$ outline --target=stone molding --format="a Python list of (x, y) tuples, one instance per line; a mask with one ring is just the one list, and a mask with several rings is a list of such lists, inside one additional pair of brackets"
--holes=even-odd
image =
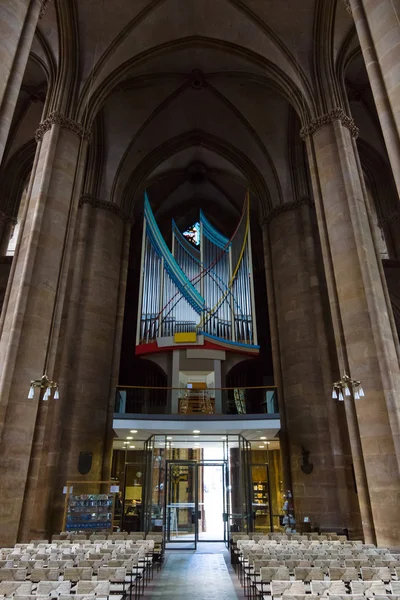
[(7, 224), (11, 224), (15, 226), (18, 223), (17, 218), (14, 217), (6, 214), (4, 212), (0, 212), (0, 222), (6, 223)]
[(281, 204), (270, 211), (263, 220), (259, 221), (261, 226), (269, 224), (273, 219), (282, 214), (288, 212), (296, 210), (300, 210), (304, 206), (308, 206), (311, 208), (315, 208), (314, 201), (310, 198), (306, 197), (295, 201), (288, 203)]
[(133, 225), (134, 221), (131, 217), (125, 214), (118, 206), (113, 203), (102, 200), (97, 198), (91, 194), (84, 194), (80, 197), (79, 204), (79, 208), (82, 208), (85, 204), (89, 204), (90, 206), (94, 208), (108, 211), (117, 216), (125, 223)]
[(352, 137), (357, 138), (360, 130), (355, 126), (354, 120), (347, 115), (342, 108), (336, 107), (327, 113), (312, 120), (300, 130), (300, 135), (303, 140), (307, 137), (313, 135), (317, 130), (326, 125), (332, 124), (335, 121), (339, 120), (342, 124), (345, 127), (349, 130)]
[(384, 225), (393, 223), (399, 220), (400, 220), (400, 209), (399, 209), (397, 210), (386, 217), (381, 218), (383, 219), (378, 220), (378, 224), (381, 229)]
[(40, 142), (43, 138), (44, 134), (52, 128), (52, 126), (56, 124), (63, 128), (70, 130), (79, 137), (85, 140), (89, 143), (91, 142), (91, 133), (87, 130), (79, 123), (65, 116), (61, 113), (57, 111), (53, 111), (44, 121), (40, 123), (38, 128), (35, 133), (35, 138), (36, 142)]
[(42, 19), (45, 13), (47, 6), (48, 5), (50, 0), (41, 0), (41, 6), (39, 14), (39, 19)]
[(347, 11), (350, 15), (352, 15), (352, 11), (350, 3), (350, 0), (343, 0), (343, 2)]

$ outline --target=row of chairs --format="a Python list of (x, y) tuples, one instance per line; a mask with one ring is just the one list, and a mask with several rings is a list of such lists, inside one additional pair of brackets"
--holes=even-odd
[[(95, 596), (94, 594), (84, 595), (72, 594), (66, 595), (60, 594), (62, 595), (57, 596), (57, 600), (108, 600), (109, 596)], [(2, 597), (2, 600), (5, 598), (5, 600), (10, 600), (15, 597), (18, 600), (49, 600), (49, 598), (55, 598), (55, 596), (44, 595), (40, 595), (36, 594), (22, 594), (15, 596), (8, 597), (8, 596)]]
[(30, 595), (35, 588), (38, 595), (45, 589), (49, 589), (50, 596), (58, 596), (72, 591), (78, 594), (107, 596), (111, 594), (117, 594), (122, 598), (126, 596), (128, 591), (131, 598), (133, 592), (136, 598), (144, 591), (144, 587), (150, 579), (151, 562), (147, 561), (142, 563), (138, 562), (129, 568), (123, 567), (100, 567), (96, 575), (94, 575), (92, 569), (83, 567), (70, 567), (65, 569), (61, 576), (58, 569), (47, 568), (33, 569), (30, 576), (25, 569), (0, 569), (0, 595), (11, 596)]
[(266, 559), (274, 560), (282, 562), (287, 561), (303, 560), (314, 563), (318, 561), (314, 566), (320, 566), (326, 562), (331, 562), (341, 563), (337, 566), (342, 566), (346, 561), (350, 563), (357, 560), (357, 564), (348, 564), (348, 566), (400, 566), (399, 555), (388, 553), (367, 554), (361, 550), (350, 553), (305, 552), (298, 552), (292, 549), (287, 549), (285, 553), (275, 552), (262, 546), (254, 545), (246, 545), (236, 550), (236, 556), (245, 558), (250, 555), (261, 555)]
[(313, 540), (306, 543), (300, 540), (284, 540), (276, 542), (265, 537), (251, 540), (249, 536), (245, 535), (232, 540), (233, 565), (245, 590), (245, 595), (251, 598), (267, 598), (285, 596), (300, 596), (304, 594), (316, 596), (327, 596), (358, 595), (362, 596), (400, 594), (400, 563), (398, 555), (391, 554), (387, 548), (378, 548), (368, 543), (342, 541), (338, 544), (331, 540), (319, 540), (316, 545)]
[(393, 573), (390, 568), (363, 568), (359, 569), (353, 568), (343, 568), (331, 567), (326, 570), (314, 567), (295, 567), (292, 574), (288, 567), (276, 567), (264, 566), (264, 561), (260, 561), (254, 560), (253, 567), (256, 573), (260, 572), (261, 579), (264, 581), (272, 581), (273, 579), (284, 580), (295, 580), (309, 582), (313, 580), (318, 581), (341, 581), (347, 583), (351, 581), (360, 579), (364, 581), (381, 580), (385, 582), (391, 582), (395, 577), (397, 582), (400, 569)]
[[(144, 593), (145, 586), (153, 576), (154, 557), (163, 552), (163, 538), (158, 534), (143, 539), (145, 535), (111, 537), (97, 536), (93, 539), (79, 539), (79, 535), (74, 535), (67, 539), (63, 536), (50, 542), (43, 540), (33, 540), (28, 544), (17, 544), (12, 548), (0, 548), (0, 597), (15, 597), (19, 600), (44, 597), (51, 598), (64, 598), (64, 600), (78, 600), (82, 598), (101, 598), (108, 599), (111, 595), (114, 600), (123, 600), (137, 598)], [(156, 565), (160, 569), (162, 560)]]
[[(292, 570), (285, 566), (266, 566), (267, 561), (261, 559), (245, 564), (242, 572), (239, 577), (245, 589), (256, 583), (264, 584), (268, 584), (275, 580), (294, 582), (299, 581), (306, 584), (312, 582), (315, 586), (319, 581), (324, 584), (337, 584), (342, 587), (355, 581), (364, 582), (379, 581), (384, 584), (393, 583), (394, 586), (400, 586), (399, 575), (400, 577), (400, 570), (392, 570), (389, 568), (363, 568), (359, 569), (351, 568), (343, 568), (331, 567), (324, 569), (312, 567), (296, 567)], [(327, 589), (331, 588), (327, 585)]]
[[(46, 568), (35, 568), (29, 573), (28, 569), (14, 568), (0, 568), (0, 581), (25, 581), (29, 579), (32, 582), (37, 583), (41, 581), (57, 582), (61, 578), (76, 583), (80, 581), (92, 580), (94, 574), (98, 580), (106, 580), (112, 582), (118, 582), (125, 581), (126, 575), (129, 568), (126, 567), (100, 566), (95, 574), (93, 570), (94, 569), (87, 567), (66, 567), (62, 570), (50, 567)], [(135, 565), (132, 564), (132, 568), (140, 563), (137, 561)]]
[(278, 532), (276, 533), (260, 533), (252, 532), (248, 533), (242, 532), (236, 532), (230, 534), (230, 539), (235, 542), (239, 539), (250, 539), (257, 540), (261, 538), (273, 540), (280, 542), (289, 541), (334, 541), (347, 542), (348, 538), (344, 535), (340, 535), (334, 532), (323, 534), (313, 533), (303, 534), (297, 533), (287, 534)]
[(229, 544), (233, 563), (238, 546), (248, 544), (256, 544), (268, 546), (270, 553), (273, 548), (275, 552), (283, 552), (289, 548), (296, 548), (300, 552), (304, 552), (311, 548), (314, 552), (344, 552), (351, 551), (355, 547), (373, 550), (376, 550), (373, 545), (365, 545), (360, 541), (350, 541), (344, 536), (337, 535), (333, 534), (324, 536), (319, 536), (315, 534), (305, 535), (295, 534), (291, 535), (281, 534), (248, 534), (241, 532), (231, 533)]
[[(315, 568), (321, 570), (327, 575), (328, 570), (339, 569), (346, 572), (356, 568), (359, 572), (362, 568), (364, 572), (383, 572), (387, 570), (395, 577), (400, 577), (400, 563), (396, 560), (392, 565), (391, 561), (377, 561), (373, 564), (369, 561), (360, 560), (354, 559), (342, 561), (323, 559), (318, 559), (313, 561), (296, 558), (284, 560), (277, 560), (261, 554), (253, 554), (251, 553), (246, 556), (244, 554), (241, 562), (245, 564), (261, 563), (262, 566), (274, 568), (281, 567), (286, 567), (290, 573), (294, 575), (295, 570), (300, 568), (307, 569)], [(383, 563), (377, 565), (376, 562)]]
[(364, 551), (360, 548), (352, 551), (333, 552), (328, 550), (308, 550), (302, 551), (295, 548), (286, 548), (282, 551), (278, 551), (261, 545), (244, 545), (237, 548), (239, 554), (245, 551), (254, 553), (261, 552), (274, 558), (283, 559), (290, 556), (297, 557), (303, 557), (309, 559), (337, 559), (350, 560), (353, 558), (361, 560), (372, 560), (376, 559), (397, 561), (397, 555), (392, 555), (389, 551), (383, 552), (373, 552), (369, 550)]
[(91, 540), (56, 540), (50, 544), (39, 540), (33, 541), (29, 544), (18, 544), (13, 548), (4, 548), (0, 550), (0, 560), (12, 559), (14, 555), (23, 555), (23, 560), (46, 560), (48, 554), (53, 559), (62, 559), (78, 557), (82, 558), (82, 552), (99, 552), (104, 554), (111, 553), (113, 558), (117, 558), (116, 554), (127, 549), (131, 551), (138, 547), (144, 546), (150, 549), (155, 563), (160, 567), (162, 563), (164, 555), (164, 543), (163, 536), (159, 534), (148, 534), (145, 540), (143, 536), (135, 538), (133, 536), (125, 539)]
[[(289, 560), (285, 561), (271, 560), (261, 555), (257, 555), (249, 554), (247, 558), (242, 559), (239, 563), (237, 569), (239, 577), (242, 583), (244, 574), (250, 569), (254, 569), (258, 573), (261, 568), (268, 569), (272, 573), (271, 578), (280, 579), (293, 579), (307, 581), (314, 579), (319, 580), (326, 579), (348, 581), (359, 578), (364, 580), (381, 579), (385, 581), (400, 579), (400, 563), (396, 562), (396, 566), (371, 566), (362, 562), (360, 566), (353, 564), (360, 561), (347, 561), (352, 564), (348, 564), (340, 565), (339, 561), (317, 560), (312, 564), (311, 561), (303, 560)], [(267, 569), (263, 573), (268, 573)], [(282, 576), (277, 576), (278, 572)]]
[[(321, 600), (321, 596), (314, 594), (301, 595), (293, 594), (287, 594), (284, 592), (281, 599), (296, 600)], [(332, 595), (322, 597), (326, 598), (330, 597), (330, 600), (363, 600), (364, 596), (350, 594), (342, 595), (330, 594)], [(385, 595), (377, 594), (372, 598), (375, 600), (400, 600), (400, 595)], [(267, 600), (271, 600), (271, 596), (266, 596)]]
[(84, 541), (78, 541), (71, 543), (71, 541), (47, 544), (40, 544), (36, 545), (30, 544), (20, 544), (16, 547), (12, 548), (1, 548), (0, 553), (4, 555), (8, 553), (17, 555), (20, 554), (29, 553), (33, 554), (39, 552), (50, 554), (65, 552), (69, 552), (75, 549), (89, 551), (98, 548), (106, 551), (107, 547), (111, 551), (117, 548), (127, 548), (139, 546), (155, 546), (156, 542), (153, 540), (132, 540), (112, 541), (94, 542), (86, 540)]
[(288, 541), (280, 543), (273, 540), (259, 538), (258, 540), (244, 539), (239, 539), (235, 542), (237, 547), (241, 547), (245, 545), (260, 545), (262, 546), (278, 552), (285, 552), (288, 548), (299, 551), (321, 551), (319, 550), (335, 552), (352, 552), (361, 550), (366, 553), (385, 553), (389, 550), (385, 548), (378, 549), (374, 546), (370, 544), (355, 543), (349, 542), (337, 542), (333, 541), (321, 542), (309, 541), (305, 542), (297, 541), (292, 542)]
[[(77, 540), (89, 540), (93, 541), (104, 540), (113, 540), (136, 539), (146, 539), (146, 533), (144, 532), (133, 532), (95, 533), (92, 534), (79, 532), (62, 532), (59, 534), (52, 535), (51, 541), (70, 540), (72, 541)], [(158, 536), (161, 534), (155, 534), (149, 533), (147, 536), (148, 539), (153, 539), (153, 536)], [(43, 543), (44, 540), (33, 540), (33, 542)]]
[(380, 595), (399, 595), (400, 591), (399, 586), (399, 582), (393, 582), (386, 584), (381, 581), (351, 581), (347, 587), (343, 581), (328, 582), (324, 581), (313, 581), (308, 584), (301, 581), (286, 581), (274, 580), (268, 583), (264, 582), (258, 583), (250, 589), (256, 590), (261, 598), (274, 598), (284, 596), (289, 596), (304, 595), (310, 593), (315, 596), (321, 597), (332, 596), (346, 596), (348, 592), (352, 595), (360, 597), (364, 596), (369, 597)]
[[(0, 581), (0, 594), (7, 597), (12, 596), (20, 597), (22, 595), (33, 595), (33, 590), (35, 590), (37, 595), (46, 595), (49, 597), (57, 597), (61, 595), (69, 595), (73, 592), (79, 595), (111, 596), (112, 591), (119, 593), (123, 596), (124, 590), (114, 591), (109, 581), (80, 581), (74, 586), (73, 582), (67, 581), (41, 581), (35, 586), (32, 582)], [(120, 584), (125, 586), (125, 580)]]

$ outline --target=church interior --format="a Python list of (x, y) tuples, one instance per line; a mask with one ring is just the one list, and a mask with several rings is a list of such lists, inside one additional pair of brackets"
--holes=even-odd
[[(42, 540), (44, 557), (64, 544), (110, 540), (134, 544), (140, 561), (121, 597), (159, 597), (152, 578), (155, 563), (177, 586), (176, 598), (189, 597), (177, 583), (179, 553), (193, 551), (191, 566), (224, 569), (217, 597), (262, 599), (263, 592), (246, 556), (245, 543), (264, 544), (315, 544), (362, 544), (362, 554), (386, 548), (393, 564), (365, 564), (363, 568), (395, 568), (400, 540), (398, 505), (400, 491), (400, 0), (1, 0), (0, 5), (0, 557), (0, 596), (2, 575), (12, 548), (23, 547), (33, 561)], [(40, 593), (29, 585), (29, 599)]]

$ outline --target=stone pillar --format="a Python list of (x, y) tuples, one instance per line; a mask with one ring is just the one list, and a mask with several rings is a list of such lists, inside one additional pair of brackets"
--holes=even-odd
[(111, 475), (113, 444), (113, 420), (115, 409), (116, 388), (119, 382), (119, 376), (122, 340), (125, 307), (127, 280), (128, 272), (132, 223), (127, 221), (124, 226), (119, 283), (115, 327), (114, 332), (113, 355), (111, 367), (110, 389), (108, 407), (108, 417), (106, 431), (107, 436), (103, 464), (103, 469), (102, 480), (109, 480)]
[(400, 55), (400, 0), (347, 0), (354, 20), (369, 78), (381, 126), (398, 192), (400, 197), (400, 99), (398, 90)]
[[(62, 410), (65, 399), (62, 394), (59, 401), (39, 403), (36, 425), (36, 434), (32, 452), (27, 484), (25, 491), (23, 508), (19, 533), (19, 539), (27, 540), (32, 539), (48, 538), (50, 534), (52, 513), (51, 509), (57, 472), (62, 420)], [(73, 273), (73, 282), (66, 287), (80, 290), (89, 226), (90, 211), (84, 209), (78, 212), (79, 219), (73, 239), (74, 251), (74, 256), (70, 263), (70, 278)], [(69, 288), (66, 293), (67, 299), (64, 304), (64, 313), (68, 313), (69, 321), (73, 320), (79, 304), (79, 293), (74, 295)], [(62, 320), (58, 356), (63, 353), (64, 340), (74, 334), (70, 329), (65, 330), (65, 314)], [(54, 370), (59, 387), (64, 389), (65, 373), (59, 370), (59, 360), (55, 360)]]
[(0, 343), (0, 469), (3, 491), (0, 513), (0, 543), (9, 545), (17, 542), (23, 503), (36, 446), (44, 432), (42, 420), (39, 429), (36, 425), (43, 417), (38, 411), (41, 401), (37, 392), (34, 399), (28, 400), (27, 393), (30, 381), (40, 378), (46, 370), (51, 378), (59, 333), (60, 315), (65, 289), (65, 275), (68, 270), (77, 205), (74, 192), (80, 186), (86, 151), (87, 141), (83, 139), (86, 135), (81, 126), (59, 114), (53, 113), (40, 127), (37, 133), (38, 147), (36, 164), (32, 176), (33, 181), (27, 204), (27, 213), (23, 225), (10, 288), (4, 308), (5, 313)]
[(316, 205), (337, 348), (341, 372), (346, 370), (352, 378), (361, 380), (365, 391), (365, 398), (345, 400), (345, 404), (365, 538), (385, 546), (396, 547), (400, 540), (400, 527), (398, 517), (398, 499), (400, 491), (399, 463), (400, 445), (399, 411), (400, 381), (398, 351), (390, 305), (369, 221), (360, 166), (354, 139), (358, 132), (352, 120), (339, 108), (314, 120), (302, 129), (301, 135), (306, 141)]
[(264, 256), (264, 262), (266, 274), (267, 296), (270, 328), (274, 381), (278, 391), (278, 398), (281, 428), (279, 433), (279, 437), (282, 460), (282, 471), (283, 489), (288, 490), (292, 490), (292, 485), (288, 439), (288, 435), (283, 389), (282, 365), (278, 331), (278, 325), (276, 303), (270, 242), (268, 226), (268, 222), (261, 222)]
[(1, 3), (0, 12), (0, 135), (0, 164), (2, 159), (22, 81), (32, 44), (37, 23), (40, 13), (44, 8), (43, 0), (5, 0)]
[[(64, 398), (61, 416), (61, 436), (59, 450), (56, 490), (54, 500), (53, 531), (60, 531), (64, 507), (62, 491), (67, 481), (87, 482), (108, 480), (110, 475), (110, 464), (112, 448), (112, 421), (116, 384), (118, 375), (130, 237), (130, 225), (125, 224), (116, 206), (110, 203), (95, 200), (89, 197), (83, 197), (82, 232), (80, 236), (76, 266), (81, 275), (73, 280), (71, 291), (72, 312), (67, 319), (65, 342), (68, 350), (63, 359), (68, 361), (62, 367), (63, 372), (59, 395)], [(79, 474), (78, 463), (80, 452), (92, 452), (92, 467), (87, 475)], [(81, 492), (85, 494), (85, 488), (81, 486)], [(83, 239), (86, 230), (87, 240)]]
[[(348, 527), (354, 531), (360, 531), (360, 525), (355, 492), (347, 457), (344, 451), (340, 425), (343, 418), (329, 401), (332, 381), (331, 351), (329, 333), (330, 316), (324, 304), (325, 283), (319, 267), (318, 236), (311, 201), (305, 199), (278, 208), (271, 212), (263, 226), (264, 246), (270, 249), (272, 275), (268, 293), (274, 295), (281, 368), (282, 372), (280, 405), (284, 410), (295, 511), (298, 525), (306, 515), (313, 524), (325, 528)], [(303, 450), (309, 452), (309, 462), (313, 465), (312, 472), (308, 473), (302, 469)]]

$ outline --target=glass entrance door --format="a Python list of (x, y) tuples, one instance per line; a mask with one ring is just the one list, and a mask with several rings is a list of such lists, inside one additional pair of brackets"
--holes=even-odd
[(197, 463), (193, 461), (167, 461), (166, 465), (167, 477), (167, 490), (165, 512), (165, 516), (166, 544), (178, 544), (180, 548), (196, 549), (198, 537), (198, 519), (199, 515), (198, 506), (198, 474)]
[(165, 513), (165, 520), (166, 542), (180, 548), (196, 548), (198, 542), (228, 542), (228, 511), (227, 476), (227, 464), (222, 461), (211, 462), (179, 461), (167, 461), (167, 489)]

